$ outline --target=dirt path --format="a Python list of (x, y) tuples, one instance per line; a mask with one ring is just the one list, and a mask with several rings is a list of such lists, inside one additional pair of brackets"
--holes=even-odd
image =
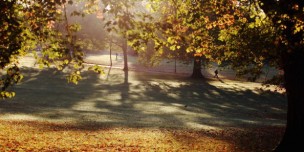
[[(258, 83), (254, 83), (226, 80), (222, 82), (215, 80), (190, 80), (187, 76), (181, 75), (135, 72), (124, 73), (121, 69), (105, 69), (106, 75), (101, 76), (87, 71), (83, 72), (84, 79), (77, 85), (68, 84), (64, 78), (65, 73), (57, 72), (54, 70), (45, 70), (41, 71), (34, 68), (25, 67), (21, 68), (25, 74), (25, 78), (22, 84), (14, 87), (13, 90), (17, 92), (17, 96), (4, 102), (0, 102), (0, 120), (28, 120), (58, 122), (69, 122), (77, 124), (96, 123), (106, 126), (168, 128), (197, 129), (223, 129), (227, 127), (281, 126), (284, 126), (286, 117), (286, 100), (284, 96), (276, 92), (258, 90), (262, 86)], [(33, 64), (28, 60), (26, 60), (28, 64)]]

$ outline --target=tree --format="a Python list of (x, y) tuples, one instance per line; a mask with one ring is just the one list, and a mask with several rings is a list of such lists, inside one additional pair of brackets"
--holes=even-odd
[[(140, 40), (133, 42), (132, 45), (138, 52), (142, 48), (141, 44), (146, 45), (151, 39), (154, 44), (155, 53), (163, 55), (170, 54), (178, 55), (182, 57), (187, 55), (192, 57), (194, 66), (192, 76), (194, 78), (202, 78), (201, 67), (202, 62), (205, 62), (211, 59), (211, 53), (214, 48), (213, 44), (215, 36), (219, 29), (232, 24), (233, 22), (229, 20), (234, 12), (228, 7), (224, 7), (224, 9), (216, 7), (218, 1), (180, 0), (171, 0), (167, 1), (151, 0), (148, 6), (149, 12), (145, 15), (150, 16), (148, 15), (154, 16), (149, 23), (142, 22), (140, 27), (141, 31), (140, 33), (148, 33), (146, 34), (141, 34)], [(174, 53), (166, 53), (167, 49)], [(227, 13), (224, 16), (223, 13)], [(207, 59), (203, 61), (202, 59)], [(217, 26), (217, 28), (213, 27)]]
[[(7, 90), (9, 86), (20, 81), (22, 77), (18, 67), (18, 60), (20, 57), (25, 55), (37, 46), (37, 42), (38, 42), (40, 38), (42, 39), (46, 37), (50, 34), (48, 30), (56, 17), (56, 5), (61, 3), (61, 1), (38, 1), (34, 3), (27, 1), (23, 0), (17, 1), (5, 0), (0, 2), (0, 10), (1, 14), (0, 21), (0, 30), (1, 34), (0, 47), (1, 45), (0, 52), (0, 69), (2, 70), (7, 69), (5, 74), (0, 80), (0, 84), (2, 87), (2, 89), (0, 97), (6, 98), (7, 97), (12, 97), (16, 94), (13, 92), (8, 92)], [(47, 8), (48, 12), (43, 11)]]
[[(2, 1), (0, 7), (0, 31), (1, 35), (0, 44), (0, 68), (1, 70), (8, 66), (12, 61), (13, 63), (17, 56), (23, 54), (21, 53), (23, 52), (18, 50), (22, 47), (22, 42), (21, 35), (23, 35), (23, 31), (20, 27), (20, 22), (18, 22), (18, 17), (14, 10), (18, 9), (18, 8), (15, 4), (15, 2), (9, 1)], [(18, 67), (14, 69), (16, 70), (9, 70), (13, 68), (9, 68), (6, 75), (0, 79), (0, 84), (2, 87), (0, 97), (10, 97), (14, 96), (14, 93), (8, 92), (5, 91), (10, 84), (19, 80), (15, 78), (16, 74), (20, 76)]]
[(208, 11), (199, 11), (202, 9), (207, 10), (211, 10), (207, 7), (210, 7), (209, 2), (189, 1), (171, 0), (169, 1), (165, 1), (162, 5), (153, 2), (161, 7), (153, 6), (154, 9), (160, 9), (155, 12), (161, 12), (161, 17), (157, 24), (161, 29), (157, 30), (161, 33), (157, 35), (162, 42), (161, 44), (170, 50), (179, 53), (174, 53), (175, 55), (178, 54), (184, 57), (187, 53), (193, 60), (193, 69), (192, 78), (203, 78), (201, 71), (202, 57), (204, 57), (205, 52), (210, 49), (208, 44), (213, 37), (210, 37), (208, 29), (206, 27), (206, 16), (210, 15)]
[[(13, 97), (16, 93), (8, 91), (9, 86), (20, 81), (23, 77), (18, 68), (18, 62), (19, 58), (32, 52), (41, 68), (48, 66), (54, 65), (58, 70), (62, 70), (67, 65), (74, 65), (69, 67), (71, 72), (67, 79), (71, 82), (77, 83), (77, 81), (81, 79), (80, 71), (83, 67), (83, 53), (76, 40), (76, 32), (81, 28), (76, 24), (72, 24), (68, 22), (66, 11), (66, 5), (70, 5), (74, 2), (63, 0), (53, 0), (33, 1), (21, 0), (17, 1), (9, 0), (0, 1), (0, 8), (1, 12), (0, 23), (1, 38), (0, 43), (0, 70), (6, 70), (0, 80), (0, 86), (2, 87), (1, 96), (2, 98)], [(93, 70), (100, 71), (100, 69), (94, 66)]]
[(304, 30), (304, 20), (303, 15), (304, 1), (290, 0), (291, 1), (283, 0), (260, 0), (259, 6), (262, 8), (265, 13), (271, 20), (274, 26), (277, 30), (277, 38), (274, 43), (278, 50), (277, 55), (280, 59), (282, 67), (284, 71), (284, 75), (285, 87), (288, 101), (287, 122), (285, 133), (283, 138), (281, 142), (275, 151), (297, 151), (303, 149), (303, 141), (299, 140), (304, 136), (304, 80), (304, 71), (302, 70), (304, 65), (304, 42), (303, 38)]
[[(294, 0), (290, 1), (282, 0), (261, 0), (257, 1), (243, 1), (243, 3), (239, 3), (239, 6), (249, 6), (257, 12), (263, 15), (264, 14), (263, 20), (260, 20), (261, 16), (254, 15), (255, 25), (248, 22), (245, 23), (250, 25), (242, 31), (242, 32), (247, 34), (247, 38), (242, 38), (242, 42), (247, 39), (248, 40), (248, 32), (253, 37), (249, 39), (255, 39), (255, 42), (251, 41), (246, 42), (246, 44), (255, 44), (256, 48), (249, 49), (252, 55), (241, 60), (248, 62), (252, 58), (254, 62), (247, 64), (254, 68), (259, 70), (266, 61), (272, 65), (284, 71), (284, 85), (286, 92), (288, 104), (287, 115), (287, 121), (285, 133), (279, 145), (273, 150), (278, 152), (293, 151), (298, 151), (302, 149), (303, 141), (301, 139), (304, 134), (304, 88), (304, 71), (302, 70), (304, 65), (304, 41), (303, 37), (304, 31), (304, 21), (303, 14), (304, 2)], [(245, 54), (238, 51), (236, 57), (239, 58)], [(249, 72), (259, 75), (259, 72), (255, 72), (252, 68)], [(233, 39), (229, 39), (228, 42), (233, 42)], [(260, 60), (258, 62), (254, 61), (256, 59)], [(258, 31), (261, 34), (257, 34)]]
[(110, 32), (115, 32), (121, 35), (124, 39), (121, 45), (120, 45), (123, 51), (124, 62), (124, 66), (123, 70), (128, 72), (128, 51), (127, 53), (128, 47), (128, 31), (129, 31), (134, 28), (134, 22), (135, 18), (134, 11), (134, 6), (136, 5), (136, 1), (132, 0), (118, 1), (112, 0), (108, 1), (102, 0), (103, 4), (102, 12), (108, 14), (108, 16), (104, 18), (107, 20), (104, 27), (107, 27), (107, 31)]
[[(194, 51), (197, 53), (201, 53), (206, 57), (219, 62), (225, 61), (230, 59), (234, 64), (240, 61), (246, 66), (240, 73), (249, 73), (253, 74), (253, 79), (260, 75), (263, 64), (270, 61), (271, 65), (283, 69), (284, 73), (284, 80), (288, 102), (287, 123), (285, 134), (281, 142), (275, 151), (295, 151), (298, 149), (302, 149), (301, 145), (302, 143), (301, 138), (304, 134), (304, 95), (304, 70), (302, 70), (304, 65), (304, 42), (303, 38), (304, 30), (304, 11), (303, 13), (304, 2), (293, 0), (289, 1), (285, 0), (261, 0), (235, 1), (231, 0), (213, 1), (178, 1), (180, 0), (164, 1), (154, 0), (151, 4), (167, 3), (176, 4), (173, 6), (178, 6), (177, 17), (172, 13), (168, 13), (166, 17), (160, 22), (158, 27), (164, 26), (162, 34), (158, 40), (166, 40), (162, 44), (168, 44), (175, 51), (181, 42), (187, 41), (185, 46), (189, 52)], [(206, 40), (206, 38), (215, 38), (210, 35), (217, 36), (228, 43), (235, 43), (224, 47), (217, 39)], [(176, 32), (177, 29), (186, 29), (182, 32)], [(224, 35), (232, 37), (226, 39)], [(251, 44), (256, 47), (247, 47)], [(246, 47), (245, 51), (239, 50)], [(245, 17), (242, 13), (249, 15)], [(261, 14), (267, 15), (263, 18)], [(154, 8), (159, 9), (156, 5)], [(249, 9), (250, 13), (246, 13)]]
[(243, 12), (235, 17), (239, 19), (234, 21), (233, 25), (226, 28), (220, 30), (217, 37), (218, 37), (214, 43), (216, 45), (215, 49), (212, 53), (212, 55), (219, 64), (224, 63), (230, 66), (237, 72), (237, 76), (241, 76), (246, 75), (250, 81), (254, 81), (258, 79), (261, 74), (263, 74), (263, 69), (265, 66), (271, 66), (280, 69), (279, 64), (278, 58), (276, 56), (277, 49), (273, 48), (273, 43), (275, 40), (276, 32), (270, 20), (266, 16), (260, 9), (256, 7), (256, 3), (240, 3), (237, 9), (237, 11)]

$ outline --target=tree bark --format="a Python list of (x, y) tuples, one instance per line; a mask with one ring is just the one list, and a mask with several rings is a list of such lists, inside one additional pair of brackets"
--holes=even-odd
[[(304, 135), (304, 69), (303, 71), (304, 63), (304, 50), (302, 41), (303, 39), (303, 30), (299, 31), (298, 33), (294, 33), (294, 28), (296, 24), (296, 19), (303, 20), (301, 10), (303, 5), (303, 1), (293, 0), (288, 1), (286, 0), (260, 0), (264, 5), (260, 5), (263, 10), (268, 16), (272, 18), (273, 23), (277, 28), (281, 30), (278, 38), (288, 42), (287, 45), (279, 44), (279, 48), (282, 48), (282, 65), (284, 72), (284, 78), (287, 97), (288, 104), (287, 115), (287, 122), (285, 132), (283, 137), (280, 143), (274, 151), (278, 152), (295, 151), (304, 151), (303, 149), (304, 141), (300, 139), (302, 139)], [(286, 18), (282, 19), (282, 15), (288, 15), (290, 19)], [(281, 25), (285, 26), (285, 29), (279, 28)], [(296, 6), (297, 6), (301, 9), (297, 9)]]
[[(110, 53), (110, 66), (112, 67), (113, 64), (112, 59), (112, 36), (110, 34), (110, 47), (109, 45)], [(116, 58), (117, 58), (117, 57), (116, 56)]]
[(288, 103), (287, 116), (287, 121), (285, 133), (280, 143), (274, 151), (278, 152), (293, 151), (303, 151), (304, 140), (300, 140), (304, 137), (304, 69), (303, 71), (304, 63), (304, 50), (300, 49), (293, 50), (293, 52), (285, 53), (283, 56), (285, 86), (286, 90)]
[(191, 76), (192, 78), (197, 79), (204, 78), (204, 77), (201, 72), (201, 66), (202, 60), (201, 56), (194, 56), (194, 61), (193, 72)]
[(124, 71), (128, 71), (128, 62), (127, 51), (128, 47), (127, 44), (127, 40), (122, 40), (124, 41), (123, 44), (122, 48), (123, 50), (124, 64), (124, 68), (123, 69)]

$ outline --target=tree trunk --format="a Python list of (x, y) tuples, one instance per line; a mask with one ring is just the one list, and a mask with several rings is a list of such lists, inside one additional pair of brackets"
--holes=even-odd
[(124, 71), (128, 71), (128, 62), (127, 51), (128, 47), (127, 44), (127, 40), (124, 40), (122, 48), (123, 49), (124, 63), (124, 68), (123, 69)]
[(204, 78), (204, 77), (201, 72), (201, 65), (202, 61), (201, 56), (194, 56), (194, 61), (193, 72), (191, 76), (193, 78), (197, 79)]
[(174, 73), (177, 73), (177, 60), (175, 56), (174, 63)]
[[(272, 19), (274, 26), (281, 30), (277, 36), (278, 40), (284, 40), (284, 44), (277, 45), (285, 51), (282, 54), (282, 63), (284, 71), (284, 78), (287, 97), (288, 104), (287, 115), (287, 121), (285, 133), (280, 143), (274, 151), (278, 152), (295, 151), (304, 151), (303, 149), (304, 141), (300, 139), (302, 139), (304, 135), (304, 69), (303, 71), (304, 63), (303, 34), (303, 29), (296, 33), (295, 32), (297, 22), (301, 22), (303, 21), (301, 9), (295, 9), (294, 6), (302, 6), (302, 1), (292, 0), (288, 1), (284, 0), (260, 0), (264, 5), (260, 5), (264, 12)], [(282, 15), (289, 16), (282, 19)], [(286, 28), (282, 29), (282, 24)]]
[(113, 63), (112, 60), (112, 36), (109, 37), (111, 37), (110, 40), (110, 47), (109, 45), (110, 53), (110, 65), (112, 68)]
[(304, 51), (299, 48), (297, 50), (293, 50), (293, 52), (284, 54), (283, 56), (285, 86), (286, 90), (288, 103), (287, 116), (287, 123), (285, 133), (282, 140), (278, 146), (275, 150), (276, 152), (295, 151), (303, 151), (304, 140), (300, 140), (304, 137), (304, 69), (303, 71), (304, 63)]

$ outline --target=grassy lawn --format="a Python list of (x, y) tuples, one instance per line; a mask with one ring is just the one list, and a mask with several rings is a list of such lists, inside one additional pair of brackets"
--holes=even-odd
[(16, 98), (0, 101), (0, 151), (230, 151), (243, 152), (270, 151), (277, 145), (283, 134), (286, 118), (286, 98), (279, 92), (275, 92), (273, 88), (261, 89), (261, 83), (246, 82), (224, 79), (220, 81), (213, 79), (195, 80), (189, 79), (187, 75), (178, 75), (166, 73), (150, 73), (134, 71), (124, 72), (120, 69), (105, 69), (105, 75), (98, 75), (87, 71), (83, 71), (83, 79), (78, 85), (68, 84), (65, 79), (66, 74), (52, 69), (44, 70), (39, 70), (35, 68), (23, 67), (21, 71), (25, 74), (25, 78), (20, 85), (9, 88), (17, 93)]

